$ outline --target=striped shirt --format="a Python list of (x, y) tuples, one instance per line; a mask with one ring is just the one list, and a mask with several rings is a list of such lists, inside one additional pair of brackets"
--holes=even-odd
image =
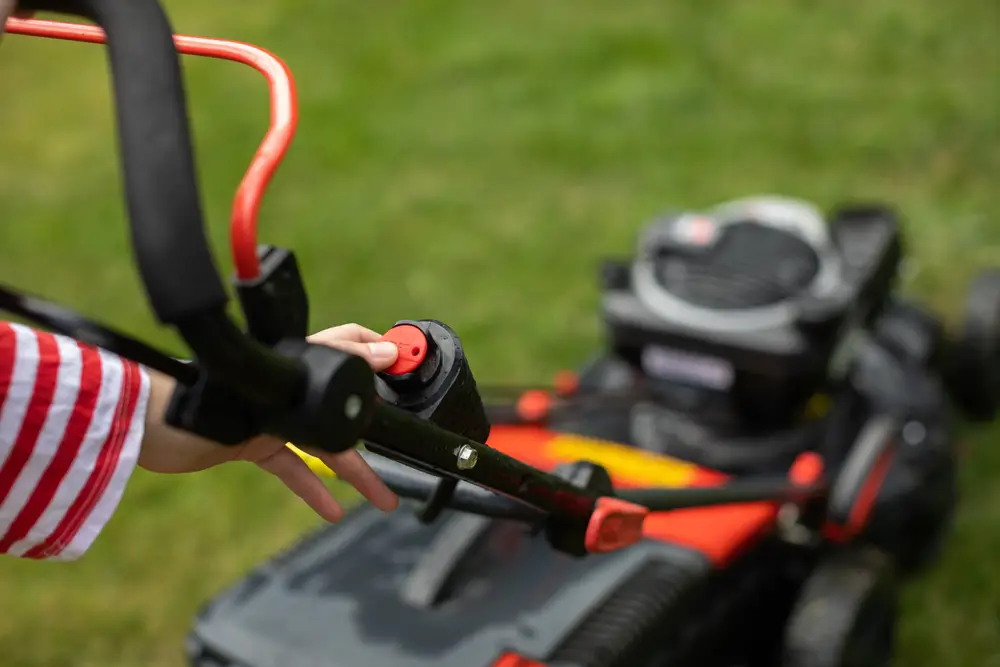
[(149, 393), (149, 374), (136, 363), (70, 339), (17, 324), (0, 322), (0, 553), (35, 559), (73, 560), (87, 551), (115, 510), (138, 459)]

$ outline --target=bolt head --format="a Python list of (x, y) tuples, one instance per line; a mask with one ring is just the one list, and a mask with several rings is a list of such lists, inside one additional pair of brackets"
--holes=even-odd
[(919, 422), (914, 421), (910, 421), (903, 426), (901, 434), (904, 441), (908, 444), (914, 446), (922, 444), (926, 438), (927, 434), (926, 427)]
[(346, 398), (344, 406), (344, 412), (346, 417), (352, 420), (358, 417), (363, 407), (363, 402), (360, 396), (352, 394)]
[(476, 450), (470, 446), (464, 445), (458, 449), (456, 460), (458, 470), (465, 470), (473, 468), (476, 464), (478, 459), (478, 454)]

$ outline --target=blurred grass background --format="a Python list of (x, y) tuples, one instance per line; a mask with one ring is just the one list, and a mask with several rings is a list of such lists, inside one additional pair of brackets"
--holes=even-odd
[[(502, 2), (293, 0), (167, 0), (176, 31), (258, 43), (281, 56), (295, 72), (300, 94), (300, 131), (262, 211), (262, 239), (297, 249), (311, 292), (313, 329), (353, 320), (383, 330), (398, 318), (437, 317), (461, 331), (479, 377), (492, 381), (544, 379), (559, 367), (574, 366), (600, 342), (595, 263), (602, 255), (629, 253), (635, 228), (664, 207), (697, 207), (749, 193), (774, 192), (813, 199), (824, 206), (855, 197), (893, 201), (905, 213), (910, 252), (920, 270), (908, 287), (952, 317), (958, 316), (966, 283), (978, 269), (1000, 264), (1000, 40), (1000, 6), (993, 0), (872, 0), (861, 2), (634, 0), (629, 2), (506, 0)], [(170, 478), (136, 472), (120, 510), (90, 554), (73, 565), (0, 561), (0, 664), (21, 667), (179, 667), (182, 638), (198, 604), (314, 523), (314, 518), (273, 480), (249, 467), (232, 466), (205, 474)], [(6, 37), (0, 59), (0, 280), (39, 292), (183, 354), (176, 340), (155, 327), (129, 259), (105, 62), (98, 47)], [(942, 564), (908, 590), (899, 664), (914, 667), (1000, 666), (1000, 484), (999, 428), (969, 432), (973, 448), (964, 476), (965, 500), (954, 539)], [(206, 211), (220, 260), (228, 273), (227, 220), (229, 200), (267, 122), (266, 89), (255, 73), (227, 63), (186, 59), (185, 66)]]

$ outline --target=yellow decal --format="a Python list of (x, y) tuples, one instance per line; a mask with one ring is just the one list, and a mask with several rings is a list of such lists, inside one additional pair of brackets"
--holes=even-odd
[(568, 462), (584, 460), (597, 464), (605, 468), (613, 477), (623, 482), (645, 486), (680, 487), (689, 486), (698, 470), (696, 465), (673, 458), (644, 451), (620, 444), (575, 436), (558, 435), (546, 447), (546, 453), (551, 457)]
[(303, 451), (291, 443), (287, 443), (286, 446), (300, 457), (308, 466), (313, 472), (320, 476), (335, 478), (335, 474), (322, 460)]
[(830, 397), (823, 393), (816, 393), (809, 400), (805, 408), (805, 415), (807, 419), (819, 419), (825, 416), (830, 410), (832, 403)]

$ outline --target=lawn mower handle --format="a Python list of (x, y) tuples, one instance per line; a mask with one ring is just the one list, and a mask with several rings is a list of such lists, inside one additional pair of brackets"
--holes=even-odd
[[(509, 496), (547, 513), (587, 524), (599, 499), (567, 482), (391, 406), (375, 403), (372, 372), (363, 360), (323, 346), (306, 344), (300, 337), (268, 347), (241, 331), (226, 314), (227, 296), (207, 242), (201, 210), (183, 82), (171, 26), (158, 0), (21, 0), (20, 9), (76, 14), (94, 21), (103, 30), (112, 75), (123, 176), (135, 258), (152, 307), (160, 321), (177, 329), (193, 352), (201, 383), (230, 393), (244, 413), (262, 409), (285, 414), (281, 427), (268, 431), (306, 445), (339, 452), (363, 438), (387, 456), (433, 473), (463, 479)], [(330, 396), (364, 400), (365, 406), (352, 424), (344, 424), (345, 402), (332, 406)], [(477, 451), (478, 466), (464, 471), (456, 465), (455, 450), (464, 447)], [(220, 410), (218, 420), (224, 422), (230, 413)], [(324, 419), (323, 412), (340, 414)]]
[(20, 9), (74, 14), (94, 21), (105, 32), (114, 93), (124, 185), (135, 257), (151, 306), (160, 322), (175, 326), (206, 370), (252, 400), (275, 404), (289, 404), (301, 397), (307, 373), (299, 362), (279, 356), (242, 333), (226, 313), (228, 296), (212, 256), (205, 233), (182, 77), (170, 23), (157, 0), (20, 0)]
[[(782, 502), (801, 503), (824, 497), (829, 491), (828, 484), (817, 472), (815, 455), (806, 455), (796, 463), (788, 478), (779, 475), (736, 480), (721, 487), (641, 488), (628, 488), (616, 489), (614, 494), (616, 498), (643, 506), (651, 512), (664, 512), (721, 505), (762, 502)], [(545, 514), (519, 500), (503, 496), (478, 486), (460, 480), (446, 506), (452, 510), (490, 517), (534, 523), (545, 521)], [(430, 498), (441, 479), (433, 474), (370, 452), (360, 452), (363, 458), (394, 492), (403, 497), (420, 501)], [(332, 475), (328, 468), (324, 474)]]
[[(430, 474), (430, 481), (446, 479), (452, 501), (460, 481), (485, 488), (484, 494), (463, 487), (457, 498), (471, 498), (470, 507), (520, 519), (543, 515), (552, 544), (567, 551), (588, 552), (612, 550), (638, 540), (649, 505), (659, 510), (759, 500), (783, 500), (789, 493), (812, 496), (825, 493), (825, 487), (768, 486), (678, 490), (650, 490), (640, 495), (648, 506), (635, 505), (616, 494), (606, 471), (584, 461), (563, 475), (546, 473), (398, 407), (376, 401), (372, 371), (362, 359), (304, 341), (304, 332), (286, 330), (280, 340), (256, 340), (236, 326), (226, 313), (228, 298), (210, 251), (204, 229), (182, 78), (172, 28), (157, 0), (22, 0), (20, 9), (65, 12), (92, 19), (102, 30), (106, 41), (112, 74), (124, 181), (135, 258), (152, 307), (160, 321), (177, 329), (194, 353), (198, 377), (191, 391), (198, 396), (212, 396), (205, 411), (224, 424), (232, 415), (262, 413), (282, 417), (267, 422), (270, 433), (328, 451), (342, 451), (362, 437), (373, 451), (415, 469), (404, 485), (397, 465), (383, 470), (398, 489), (414, 495), (421, 490), (420, 471)], [(183, 427), (188, 403), (173, 409)], [(462, 465), (462, 453), (471, 454), (472, 465)], [(243, 275), (247, 287), (256, 278)]]

